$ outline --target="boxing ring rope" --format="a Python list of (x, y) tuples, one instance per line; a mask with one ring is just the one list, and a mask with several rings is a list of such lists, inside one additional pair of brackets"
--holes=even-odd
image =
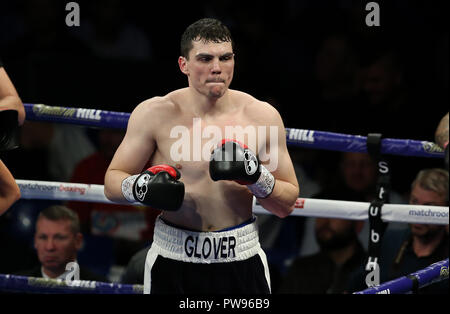
[[(72, 124), (103, 128), (111, 128), (126, 129), (130, 113), (90, 109), (66, 107), (52, 106), (41, 104), (36, 104), (24, 103), (27, 120)], [(308, 148), (348, 152), (367, 152), (366, 143), (368, 137), (357, 135), (350, 135), (330, 132), (290, 128), (286, 128), (286, 136), (287, 144), (290, 145)], [(413, 140), (395, 139), (386, 138), (382, 140), (381, 153), (384, 154), (409, 156), (439, 158), (444, 158), (444, 153), (442, 149), (433, 142)]]
[(387, 282), (383, 283), (378, 286), (369, 288), (362, 291), (356, 292), (353, 294), (392, 294), (390, 293), (403, 294), (425, 287), (431, 284), (439, 282), (443, 280), (448, 279), (449, 273), (448, 269), (449, 259), (447, 259), (435, 263), (423, 269)]
[[(126, 129), (130, 113), (80, 108), (52, 106), (37, 104), (24, 103), (27, 120), (80, 125), (92, 127)], [(0, 290), (6, 287), (10, 291), (18, 291), (58, 293), (121, 293), (142, 293), (142, 286), (104, 283), (84, 281), (75, 281), (70, 285), (60, 280), (7, 275), (0, 274)], [(104, 185), (22, 180), (17, 180), (23, 199), (43, 199), (107, 203), (113, 203), (104, 196)], [(367, 152), (367, 137), (358, 135), (351, 135), (321, 131), (286, 128), (286, 144), (313, 149), (320, 149), (347, 152)], [(315, 217), (339, 218), (357, 220), (363, 220), (368, 219), (368, 210), (370, 203), (360, 202), (298, 198), (292, 215)], [(383, 204), (382, 220), (386, 222), (423, 223), (444, 225), (448, 224), (449, 207), (394, 204)], [(359, 294), (394, 293), (404, 293), (413, 289), (415, 284), (421, 287), (444, 278), (448, 278), (448, 259), (407, 276), (355, 293)], [(444, 154), (442, 149), (434, 143), (425, 141), (394, 139), (385, 138), (381, 142), (381, 154), (436, 158), (443, 158)], [(253, 198), (253, 212), (261, 214), (270, 214)]]
[[(22, 180), (16, 180), (21, 192), (22, 199), (38, 199), (68, 201), (75, 201), (105, 203), (115, 203), (104, 197), (104, 185), (59, 182)], [(370, 203), (366, 202), (344, 201), (305, 198), (298, 198), (292, 215), (300, 216), (317, 217), (338, 218), (356, 220), (363, 220), (368, 219), (368, 210)], [(449, 208), (444, 206), (413, 205), (405, 204), (383, 204), (382, 221), (389, 222), (418, 223), (435, 224), (445, 225), (449, 223)], [(253, 212), (259, 214), (271, 214), (256, 202), (256, 198), (253, 198)], [(134, 203), (137, 205), (143, 205), (140, 203)]]
[[(68, 283), (59, 279), (40, 278), (0, 274), (0, 290), (5, 289), (10, 292), (44, 293), (97, 294), (143, 294), (143, 285), (134, 285), (107, 283), (92, 281), (75, 280)], [(449, 258), (448, 259), (435, 263), (423, 269), (402, 277), (383, 283), (378, 286), (369, 288), (358, 292), (352, 294), (402, 294), (425, 287), (431, 284), (439, 282), (448, 278), (449, 273), (448, 268)]]
[(0, 274), (0, 291), (4, 289), (9, 292), (46, 293), (85, 294), (143, 294), (143, 285), (132, 285), (91, 281), (75, 280), (68, 282), (58, 279), (41, 278), (21, 276)]

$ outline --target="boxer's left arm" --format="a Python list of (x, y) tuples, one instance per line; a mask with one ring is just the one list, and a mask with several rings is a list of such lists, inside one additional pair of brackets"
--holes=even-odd
[(5, 212), (19, 199), (21, 195), (20, 190), (15, 181), (15, 180), (10, 172), (3, 162), (0, 159), (0, 216)]
[[(264, 125), (266, 129), (266, 134), (265, 138), (259, 138), (258, 152), (254, 152), (243, 143), (232, 139), (224, 139), (212, 153), (209, 172), (213, 181), (224, 180), (232, 180), (246, 185), (264, 208), (281, 218), (288, 216), (293, 210), (299, 191), (298, 184), (292, 163), (286, 146), (285, 129), (282, 120), (275, 108), (265, 103), (261, 103), (253, 112), (257, 127)], [(274, 129), (277, 131), (274, 136)]]
[[(281, 218), (285, 217), (292, 213), (296, 201), (299, 195), (299, 187), (293, 164), (288, 151), (286, 141), (286, 134), (283, 122), (279, 114), (271, 105), (267, 110), (267, 116), (270, 117), (270, 126), (275, 126), (279, 132), (277, 132), (278, 138), (277, 145), (271, 145), (269, 136), (267, 136), (266, 146), (272, 149), (277, 149), (277, 161), (270, 160), (271, 166), (269, 167), (266, 162), (261, 163), (268, 168), (275, 179), (275, 184), (272, 193), (266, 198), (258, 198), (258, 202), (266, 209)], [(267, 148), (261, 146), (260, 150)], [(274, 156), (272, 153), (270, 156)]]

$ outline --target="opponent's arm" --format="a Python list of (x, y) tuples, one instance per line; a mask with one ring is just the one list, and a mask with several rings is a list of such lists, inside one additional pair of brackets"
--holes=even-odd
[(25, 118), (25, 110), (22, 102), (14, 86), (6, 72), (4, 68), (0, 66), (0, 111), (7, 110), (16, 110), (18, 113), (18, 125), (23, 125)]
[(15, 180), (10, 172), (3, 162), (0, 159), (0, 217), (8, 209), (19, 199), (21, 195), (20, 190), (15, 181)]

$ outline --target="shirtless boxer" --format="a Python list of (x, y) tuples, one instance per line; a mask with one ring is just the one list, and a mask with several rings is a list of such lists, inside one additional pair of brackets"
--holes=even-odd
[[(114, 202), (137, 201), (164, 211), (156, 222), (153, 244), (147, 255), (144, 280), (144, 293), (270, 293), (270, 280), (266, 257), (259, 244), (255, 218), (252, 213), (252, 202), (254, 194), (262, 206), (279, 217), (286, 217), (292, 212), (299, 193), (297, 181), (291, 160), (286, 147), (285, 130), (280, 114), (271, 106), (245, 93), (228, 88), (233, 78), (234, 56), (232, 40), (228, 29), (219, 21), (212, 19), (202, 19), (189, 26), (181, 37), (181, 55), (178, 61), (180, 69), (188, 78), (188, 87), (174, 91), (163, 97), (154, 97), (139, 104), (131, 114), (126, 134), (105, 175), (105, 196)], [(276, 137), (262, 136), (256, 131), (243, 138), (227, 137), (226, 127), (240, 127), (248, 129), (259, 127), (271, 128), (277, 131)], [(188, 130), (187, 147), (190, 151), (189, 158), (173, 160), (180, 138), (175, 136), (173, 131), (179, 128)], [(198, 137), (197, 129), (219, 131), (223, 138), (217, 138), (213, 135)], [(209, 158), (192, 158), (199, 143)], [(154, 166), (143, 172), (144, 167), (149, 160)], [(262, 162), (258, 156), (267, 155), (271, 157)]]

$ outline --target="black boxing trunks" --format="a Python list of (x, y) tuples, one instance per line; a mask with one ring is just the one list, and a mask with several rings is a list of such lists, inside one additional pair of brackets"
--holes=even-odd
[(256, 221), (256, 217), (245, 223), (225, 230), (213, 232), (199, 232), (182, 229), (168, 224), (158, 217), (155, 224), (153, 243), (147, 254), (145, 266), (144, 281), (144, 294), (270, 294), (270, 277), (266, 255), (260, 246)]

